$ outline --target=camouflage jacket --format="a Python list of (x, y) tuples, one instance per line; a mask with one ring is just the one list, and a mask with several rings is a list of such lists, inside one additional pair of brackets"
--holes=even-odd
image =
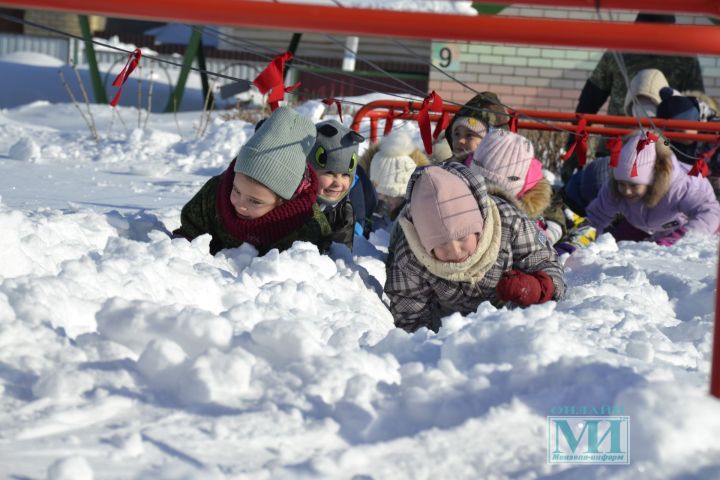
[[(624, 53), (621, 54), (627, 69), (628, 79), (632, 79), (640, 70), (654, 68), (662, 71), (668, 81), (669, 85), (679, 91), (692, 90), (704, 91), (704, 87), (701, 68), (697, 57), (670, 56), (639, 53)], [(625, 115), (623, 106), (627, 90), (626, 83), (614, 57), (611, 52), (605, 52), (594, 69), (589, 80), (596, 86), (610, 95), (608, 114), (613, 115)]]
[[(495, 262), (480, 281), (473, 283), (446, 280), (431, 273), (414, 254), (402, 228), (396, 228), (392, 235), (386, 267), (386, 281), (384, 290), (390, 300), (390, 309), (397, 326), (411, 332), (424, 326), (437, 331), (442, 317), (453, 312), (468, 314), (475, 311), (482, 302), (489, 301), (499, 307), (501, 303), (496, 295), (495, 288), (503, 273), (515, 269), (527, 272), (543, 271), (552, 278), (555, 289), (553, 298), (557, 300), (564, 296), (565, 288), (562, 266), (555, 251), (535, 224), (520, 209), (512, 199), (507, 198), (500, 192), (496, 195), (489, 195), (483, 180), (477, 178), (466, 168), (457, 164), (446, 164), (442, 166), (465, 179), (478, 202), (484, 218), (488, 219), (489, 209), (484, 199), (489, 198), (497, 207), (501, 222), (501, 233), (500, 248)], [(408, 193), (421, 172), (416, 171), (411, 178)], [(410, 220), (406, 209), (401, 214)]]

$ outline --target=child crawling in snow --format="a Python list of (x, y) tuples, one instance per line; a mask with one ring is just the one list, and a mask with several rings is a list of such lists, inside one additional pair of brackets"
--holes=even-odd
[(608, 230), (617, 240), (652, 241), (664, 246), (673, 245), (690, 230), (716, 235), (720, 226), (720, 207), (709, 181), (701, 176), (692, 176), (681, 166), (669, 147), (654, 134), (641, 132), (629, 137), (624, 143), (617, 166), (611, 169), (610, 178), (601, 188), (596, 199), (587, 207), (587, 218), (599, 231), (607, 228), (619, 213), (625, 218)]
[(473, 173), (484, 178), (491, 194), (503, 189), (529, 217), (536, 221), (536, 225), (545, 235), (553, 246), (565, 235), (565, 217), (562, 208), (552, 204), (553, 194), (552, 187), (543, 175), (541, 162), (536, 158), (533, 145), (526, 137), (509, 131), (496, 129), (489, 132), (474, 153), (472, 161), (469, 167)]
[(325, 216), (316, 202), (318, 187), (318, 177), (305, 161), (316, 140), (316, 127), (311, 121), (288, 107), (280, 107), (273, 112), (242, 147), (225, 172), (209, 180), (183, 208), (181, 214), (181, 225), (172, 235), (190, 240), (204, 234), (211, 234), (210, 251), (213, 255), (225, 248), (235, 248), (246, 242), (256, 247), (262, 256), (274, 247), (280, 250), (288, 249), (294, 241), (306, 241), (316, 244), (321, 252), (328, 250), (331, 240), (331, 229)]
[(412, 175), (408, 188), (408, 204), (399, 215), (399, 227), (391, 240), (386, 268), (387, 277), (384, 290), (388, 297), (395, 325), (409, 332), (425, 327), (437, 332), (441, 324), (441, 318), (453, 312), (472, 313), (484, 300), (499, 305), (506, 303), (525, 306), (562, 298), (565, 290), (562, 267), (554, 250), (535, 225), (506, 193), (488, 194), (483, 178), (478, 178), (464, 165), (451, 162), (440, 166), (431, 166), (419, 169)]

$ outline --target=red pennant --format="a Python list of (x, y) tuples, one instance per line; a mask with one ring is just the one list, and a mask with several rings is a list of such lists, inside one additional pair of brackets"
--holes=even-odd
[(436, 124), (435, 129), (433, 133), (433, 140), (437, 140), (441, 132), (447, 128), (450, 122), (449, 112), (443, 111), (440, 118)]
[(141, 49), (137, 48), (129, 54), (127, 62), (112, 84), (115, 87), (120, 87), (110, 104), (113, 108), (118, 104), (122, 91), (123, 86), (131, 74), (138, 65), (142, 55)]
[(441, 96), (434, 91), (432, 91), (423, 101), (422, 106), (418, 114), (417, 121), (420, 128), (420, 132), (425, 150), (428, 155), (432, 154), (432, 146), (430, 122), (429, 111), (440, 112), (442, 111), (443, 102)]
[(589, 135), (586, 130), (586, 118), (580, 118), (578, 125), (576, 128), (575, 140), (563, 157), (563, 161), (567, 161), (577, 149), (576, 155), (578, 162), (578, 166), (582, 167), (585, 166), (587, 159), (587, 151)]
[(510, 114), (510, 118), (508, 126), (510, 132), (517, 133), (518, 129), (518, 118), (517, 113), (511, 110), (509, 113)]
[(343, 123), (342, 110), (341, 102), (338, 100), (334, 98), (327, 98), (321, 101), (328, 106), (335, 104), (337, 109), (338, 114), (340, 119), (340, 123)]
[(616, 168), (619, 163), (619, 157), (621, 152), (622, 146), (622, 139), (619, 137), (614, 137), (616, 138), (609, 139), (606, 144), (610, 152), (610, 161), (609, 166), (612, 168)]
[(383, 135), (386, 136), (392, 131), (394, 120), (395, 119), (405, 114), (409, 113), (409, 107), (405, 106), (400, 112), (396, 114), (394, 109), (391, 108), (388, 112), (387, 116), (385, 120)]
[(654, 134), (650, 131), (646, 132), (645, 137), (640, 139), (637, 144), (636, 151), (638, 154), (649, 144), (654, 142), (658, 140), (658, 136)]
[(637, 157), (633, 162), (630, 174), (630, 177), (636, 177), (638, 176), (637, 163)]
[(294, 57), (289, 51), (275, 57), (257, 77), (252, 82), (262, 94), (269, 92), (268, 101), (272, 112), (276, 109), (279, 103), (284, 97), (284, 93), (293, 91), (301, 85), (300, 81), (294, 85), (289, 87), (285, 87), (284, 82), (284, 69), (285, 63)]
[(710, 150), (701, 153), (698, 159), (694, 164), (692, 168), (688, 173), (688, 175), (693, 176), (699, 176), (708, 177), (711, 173), (708, 165), (711, 159), (715, 154), (720, 145), (716, 145)]
[(709, 168), (704, 158), (700, 158), (696, 160), (692, 168), (688, 173), (689, 176), (697, 176), (708, 177), (710, 173)]

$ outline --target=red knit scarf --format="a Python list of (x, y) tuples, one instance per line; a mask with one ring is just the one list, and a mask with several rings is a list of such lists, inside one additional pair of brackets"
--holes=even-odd
[(318, 188), (318, 178), (311, 168), (307, 167), (302, 180), (292, 198), (259, 218), (248, 220), (239, 218), (230, 200), (235, 174), (234, 169), (235, 161), (234, 159), (222, 177), (216, 200), (216, 207), (223, 226), (229, 234), (241, 242), (247, 242), (253, 245), (261, 251), (270, 247), (275, 243), (299, 228), (313, 216), (313, 205), (316, 200)]

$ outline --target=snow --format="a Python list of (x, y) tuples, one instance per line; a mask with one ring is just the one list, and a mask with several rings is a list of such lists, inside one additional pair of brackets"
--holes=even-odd
[[(132, 107), (91, 106), (100, 140), (94, 140), (76, 108), (61, 96), (17, 105), (6, 87), (0, 112), (0, 424), (0, 465), (8, 478), (136, 479), (215, 478), (257, 479), (580, 478), (717, 478), (720, 474), (720, 402), (707, 395), (716, 275), (717, 239), (688, 235), (672, 247), (616, 242), (608, 235), (566, 259), (567, 299), (512, 312), (483, 304), (470, 316), (450, 315), (437, 336), (424, 330), (411, 335), (392, 327), (392, 318), (378, 294), (385, 276), (382, 258), (388, 243), (387, 231), (359, 241), (354, 253), (337, 244), (328, 257), (308, 243), (260, 257), (251, 245), (209, 256), (207, 235), (190, 242), (170, 239), (166, 233), (179, 225), (180, 208), (209, 177), (222, 171), (254, 129), (244, 121), (212, 119), (205, 136), (198, 137), (201, 111), (149, 115)], [(631, 420), (631, 465), (547, 465), (547, 417), (560, 408), (619, 407)], [(46, 87), (57, 68), (42, 65), (17, 88)], [(315, 121), (335, 108), (309, 101), (298, 109)], [(0, 78), (15, 78), (27, 63), (2, 62)], [(417, 126), (403, 126), (417, 139)]]

